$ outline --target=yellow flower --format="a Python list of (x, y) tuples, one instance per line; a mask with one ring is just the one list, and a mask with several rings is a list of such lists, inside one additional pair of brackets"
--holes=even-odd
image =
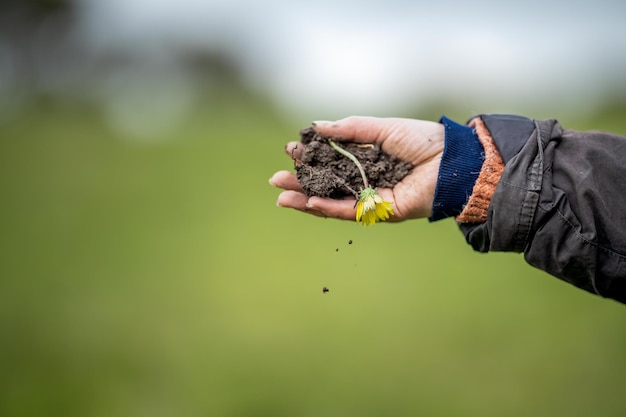
[(378, 221), (384, 221), (389, 219), (390, 215), (394, 215), (392, 203), (384, 200), (377, 194), (376, 190), (370, 187), (364, 170), (361, 164), (355, 156), (333, 142), (333, 140), (328, 139), (329, 145), (338, 152), (352, 161), (358, 168), (364, 183), (365, 188), (361, 190), (359, 194), (356, 209), (356, 221), (361, 222), (365, 225), (373, 225)]
[(376, 190), (369, 187), (362, 190), (359, 194), (359, 199), (357, 203), (356, 214), (356, 221), (361, 222), (365, 225), (373, 225), (378, 221), (386, 221), (390, 216), (394, 214), (392, 203), (384, 200), (377, 194)]

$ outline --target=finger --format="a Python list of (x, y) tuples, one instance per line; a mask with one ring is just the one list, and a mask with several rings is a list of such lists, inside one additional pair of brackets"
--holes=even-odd
[(277, 205), (281, 207), (285, 207), (297, 209), (303, 211), (307, 210), (307, 204), (309, 197), (302, 193), (295, 191), (291, 190), (287, 190), (279, 194), (277, 202)]
[(303, 146), (301, 142), (297, 142), (293, 141), (288, 143), (285, 147), (285, 152), (286, 152), (288, 156), (293, 157), (291, 158), (301, 159), (302, 155)]
[(302, 193), (292, 190), (288, 190), (283, 192), (278, 196), (277, 205), (281, 207), (291, 208), (314, 215), (320, 217), (327, 217), (322, 213), (308, 206), (309, 197)]
[(316, 132), (324, 136), (330, 136), (338, 140), (351, 141), (365, 143), (374, 143), (383, 142), (400, 124), (399, 119), (395, 118), (385, 118), (354, 116), (335, 121), (319, 121), (313, 122), (313, 126)]
[(355, 200), (353, 199), (338, 200), (319, 197), (310, 197), (307, 204), (307, 209), (322, 213), (326, 217), (328, 217), (346, 220), (355, 220), (356, 213), (355, 208)]
[(302, 189), (299, 183), (295, 174), (288, 171), (283, 170), (277, 172), (269, 179), (269, 183), (274, 186), (280, 188), (287, 190), (291, 190), (295, 191), (302, 192)]

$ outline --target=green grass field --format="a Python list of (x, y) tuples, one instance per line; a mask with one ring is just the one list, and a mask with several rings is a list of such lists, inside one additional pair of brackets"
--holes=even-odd
[[(46, 105), (1, 124), (0, 132), (0, 416), (126, 417), (189, 416), (251, 417), (416, 416), (626, 416), (623, 389), (626, 385), (626, 311), (623, 305), (587, 294), (526, 265), (521, 255), (473, 253), (451, 220), (431, 224), (424, 220), (366, 228), (353, 223), (319, 219), (274, 206), (278, 191), (266, 182), (274, 171), (292, 166), (282, 150), (287, 141), (296, 139), (303, 121), (285, 121), (266, 106), (252, 104), (200, 111), (188, 124), (152, 146), (120, 138), (91, 110)], [(626, 123), (618, 117), (603, 121), (605, 127), (625, 133)], [(574, 128), (599, 128), (590, 121), (578, 121)]]

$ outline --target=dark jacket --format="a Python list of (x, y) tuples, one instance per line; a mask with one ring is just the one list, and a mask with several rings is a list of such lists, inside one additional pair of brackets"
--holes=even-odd
[(555, 120), (535, 121), (523, 117), (494, 115), (481, 117), (491, 134), (506, 165), (490, 204), (486, 223), (459, 225), (469, 244), (477, 251), (506, 251), (523, 252), (528, 263), (587, 291), (626, 303), (626, 138), (604, 132), (577, 132), (565, 129)]

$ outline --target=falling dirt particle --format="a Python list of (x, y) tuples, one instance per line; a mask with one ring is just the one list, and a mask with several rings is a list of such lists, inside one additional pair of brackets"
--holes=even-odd
[(348, 243), (350, 245), (354, 242), (351, 240), (349, 240)]
[(323, 287), (322, 292), (324, 293), (328, 293), (329, 291), (330, 290), (326, 287)]
[(338, 250), (340, 249), (336, 248), (336, 252), (340, 251)]

